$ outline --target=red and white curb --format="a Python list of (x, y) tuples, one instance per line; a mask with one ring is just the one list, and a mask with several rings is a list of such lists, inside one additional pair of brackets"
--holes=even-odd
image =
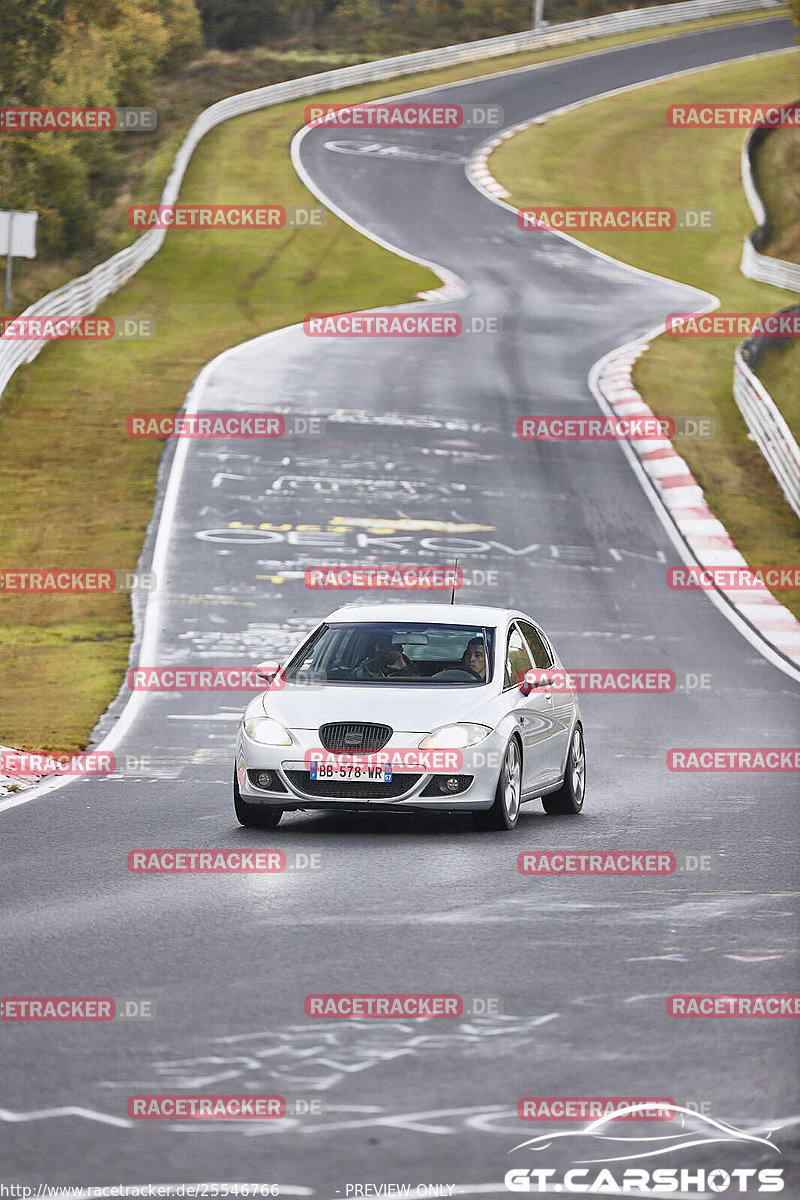
[[(703, 491), (686, 463), (668, 439), (631, 440), (630, 444), (661, 501), (696, 561), (703, 568), (748, 568), (748, 563), (738, 550), (724, 526), (715, 516), (705, 500)], [(800, 664), (800, 621), (766, 589), (753, 591), (718, 587), (719, 591), (745, 620), (768, 642), (794, 663)], [(595, 383), (616, 417), (652, 417), (653, 413), (632, 383), (633, 364), (650, 347), (647, 341), (626, 345), (605, 359), (595, 379)]]
[(510, 138), (536, 124), (545, 124), (546, 117), (538, 116), (503, 130), (495, 136), (482, 143), (469, 159), (466, 168), (467, 175), (475, 185), (493, 197), (506, 198), (510, 196), (510, 192), (493, 176), (488, 167), (488, 158), (494, 150)]
[[(737, 549), (728, 532), (706, 503), (702, 489), (686, 463), (668, 439), (632, 440), (628, 443), (666, 511), (681, 542), (700, 567), (748, 567), (747, 561)], [(747, 625), (785, 659), (796, 666), (800, 665), (800, 621), (767, 590), (745, 591), (717, 587), (717, 591)], [(633, 363), (649, 348), (649, 340), (643, 339), (620, 347), (599, 362), (590, 375), (590, 382), (616, 416), (653, 417), (653, 413), (632, 384)], [(516, 214), (518, 209), (504, 200), (511, 194), (494, 177), (488, 169), (488, 157), (497, 146), (530, 127), (603, 97), (594, 97), (549, 112), (505, 129), (478, 147), (467, 163), (466, 174), (475, 187), (495, 203)], [(604, 258), (610, 257), (557, 230), (556, 235)], [(642, 86), (636, 84), (606, 94), (610, 96)], [(713, 308), (719, 302), (709, 294)]]
[[(34, 774), (15, 776), (8, 776), (0, 773), (0, 798), (20, 792), (41, 782), (48, 777), (40, 774)], [(4, 745), (0, 745), (0, 753), (17, 754), (21, 752)]]

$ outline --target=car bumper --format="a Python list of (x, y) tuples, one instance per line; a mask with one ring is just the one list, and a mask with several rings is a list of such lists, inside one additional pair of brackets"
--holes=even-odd
[[(399, 781), (405, 777), (395, 771), (392, 785), (373, 784), (367, 797), (362, 789), (343, 783), (337, 786), (337, 795), (326, 794), (309, 783), (304, 753), (319, 747), (318, 735), (313, 731), (293, 731), (298, 739), (309, 733), (308, 744), (300, 740), (291, 747), (267, 746), (249, 739), (240, 727), (235, 757), (240, 795), (247, 803), (289, 808), (332, 808), (398, 811), (412, 809), (482, 811), (492, 806), (507, 739), (494, 732), (475, 747), (464, 750), (461, 766), (448, 775), (440, 770), (408, 773), (408, 786), (398, 794)], [(385, 747), (385, 751), (417, 749), (423, 735), (418, 733), (405, 734), (396, 732)], [(453, 777), (469, 777), (469, 781), (458, 794), (437, 792), (438, 780)], [(278, 784), (264, 789), (254, 783), (250, 773), (269, 771)], [(381, 787), (387, 787), (387, 793), (381, 794)]]

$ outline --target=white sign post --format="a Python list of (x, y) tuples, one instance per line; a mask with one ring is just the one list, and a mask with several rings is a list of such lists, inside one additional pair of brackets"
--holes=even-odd
[(0, 211), (0, 254), (6, 255), (5, 294), (6, 311), (10, 314), (12, 302), (11, 287), (13, 257), (36, 258), (36, 234), (38, 213), (31, 211)]

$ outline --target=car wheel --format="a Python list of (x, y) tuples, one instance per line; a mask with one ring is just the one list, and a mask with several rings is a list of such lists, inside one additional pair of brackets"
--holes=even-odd
[(574, 731), (568, 756), (565, 778), (562, 787), (557, 791), (541, 798), (545, 812), (551, 815), (568, 814), (578, 814), (582, 809), (584, 801), (586, 780), (586, 767), (585, 750), (582, 729), (579, 724)]
[(522, 770), (520, 749), (516, 738), (512, 738), (507, 747), (496, 790), (494, 803), (489, 810), (472, 813), (475, 826), (481, 830), (512, 830), (518, 821), (520, 807)]
[(257, 805), (250, 804), (243, 800), (241, 796), (235, 768), (234, 767), (233, 786), (233, 795), (235, 814), (239, 822), (243, 826), (253, 828), (275, 828), (279, 823), (283, 814), (283, 810), (277, 806)]

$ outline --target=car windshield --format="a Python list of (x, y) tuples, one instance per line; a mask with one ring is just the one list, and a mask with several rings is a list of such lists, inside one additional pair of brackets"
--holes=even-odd
[(312, 678), (316, 681), (375, 684), (443, 686), (478, 686), (491, 680), (495, 630), (491, 628), (466, 624), (341, 622), (324, 626), (287, 667), (285, 680), (301, 683)]

